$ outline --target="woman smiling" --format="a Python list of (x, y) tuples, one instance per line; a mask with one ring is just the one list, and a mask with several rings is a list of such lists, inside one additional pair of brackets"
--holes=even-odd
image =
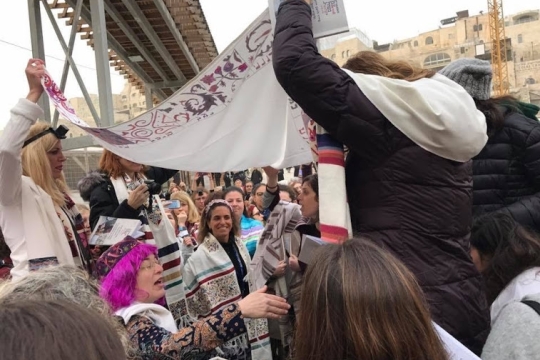
[[(251, 289), (249, 265), (250, 261), (248, 250), (239, 237), (239, 222), (233, 209), (227, 201), (220, 199), (216, 199), (209, 202), (203, 212), (198, 236), (199, 244), (198, 250), (191, 256), (185, 267), (184, 275), (187, 305), (189, 313), (195, 318), (208, 316), (222, 310), (232, 303), (247, 297)], [(263, 360), (272, 359), (266, 318), (256, 320), (246, 320), (248, 332), (237, 337), (226, 343), (220, 348), (227, 359), (259, 359)], [(281, 309), (268, 318), (276, 318), (286, 314), (289, 306), (284, 301), (271, 303)], [(239, 194), (239, 203), (243, 204), (243, 194)]]
[(240, 234), (240, 238), (247, 249), (251, 259), (254, 256), (259, 239), (264, 229), (264, 226), (262, 222), (248, 217), (246, 214), (245, 203), (243, 200), (245, 196), (242, 190), (236, 187), (231, 187), (224, 191), (224, 198), (231, 206), (234, 212), (236, 218), (239, 223), (241, 233)]

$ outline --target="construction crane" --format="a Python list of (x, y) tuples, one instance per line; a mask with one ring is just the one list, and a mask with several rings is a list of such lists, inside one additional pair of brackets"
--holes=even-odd
[(496, 96), (504, 95), (509, 93), (508, 69), (507, 62), (507, 51), (505, 31), (505, 26), (502, 3), (502, 0), (488, 0), (488, 11), (490, 34), (492, 45), (491, 54), (493, 73), (493, 89)]

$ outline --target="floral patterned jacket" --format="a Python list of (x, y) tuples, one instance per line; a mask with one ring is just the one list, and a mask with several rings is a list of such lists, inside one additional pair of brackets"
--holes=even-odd
[(194, 360), (209, 359), (217, 355), (214, 349), (223, 343), (247, 331), (239, 308), (237, 304), (232, 304), (213, 315), (195, 322), (190, 326), (181, 329), (176, 333), (172, 333), (154, 324), (147, 316), (133, 316), (126, 327), (132, 344), (138, 349), (140, 358), (146, 360), (162, 360), (169, 359)]

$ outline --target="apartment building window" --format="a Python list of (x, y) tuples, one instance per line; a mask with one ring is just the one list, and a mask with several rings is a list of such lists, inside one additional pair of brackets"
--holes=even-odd
[(427, 37), (425, 41), (426, 46), (427, 45), (429, 45), (433, 44), (433, 39), (430, 35), (430, 37)]
[(343, 51), (342, 54), (342, 58), (345, 58), (345, 51)]
[(477, 32), (478, 31), (482, 31), (483, 29), (482, 24), (477, 24), (479, 25), (474, 25), (473, 27), (473, 31)]
[(427, 67), (440, 66), (447, 63), (451, 62), (451, 59), (449, 55), (445, 53), (439, 53), (428, 56), (424, 61), (424, 66)]
[(331, 60), (335, 60), (336, 55), (334, 54), (331, 55)]
[(414, 47), (418, 47), (418, 41), (415, 40), (413, 44)]
[(350, 56), (350, 50), (347, 50), (346, 55), (347, 58), (351, 57)]
[(514, 23), (514, 25), (519, 24), (535, 21), (533, 17), (529, 15), (525, 15), (517, 19)]
[(523, 38), (522, 34), (518, 34), (518, 35), (517, 39), (518, 43), (523, 43)]

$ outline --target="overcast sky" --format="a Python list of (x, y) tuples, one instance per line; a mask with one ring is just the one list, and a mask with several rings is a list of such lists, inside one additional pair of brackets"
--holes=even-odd
[[(417, 0), (400, 1), (394, 0), (344, 0), (350, 27), (357, 27), (373, 40), (377, 40), (380, 44), (410, 37), (437, 28), (441, 19), (455, 16), (457, 11), (466, 10), (472, 15), (487, 11), (487, 0), (453, 0), (449, 1)], [(0, 12), (0, 52), (3, 56), (1, 69), (4, 86), (0, 87), (0, 115), (0, 129), (9, 119), (9, 111), (20, 97), (25, 97), (27, 90), (24, 68), (27, 61), (31, 56), (30, 36), (27, 1), (11, 1), (8, 10)], [(224, 49), (259, 15), (266, 9), (269, 0), (200, 0), (207, 20), (219, 51)], [(61, 77), (64, 55), (48, 18), (42, 9), (43, 25), (47, 67), (55, 79), (59, 82)], [(78, 35), (73, 56), (78, 65), (86, 86), (91, 93), (97, 93), (97, 84), (94, 55), (90, 47)], [(522, 11), (540, 8), (540, 0), (504, 0), (504, 14), (512, 14)], [(71, 72), (65, 92), (68, 98), (82, 96), (74, 77)], [(120, 93), (125, 83), (123, 77), (112, 71), (112, 81), (113, 93)], [(67, 43), (70, 29), (62, 19), (59, 24)]]

